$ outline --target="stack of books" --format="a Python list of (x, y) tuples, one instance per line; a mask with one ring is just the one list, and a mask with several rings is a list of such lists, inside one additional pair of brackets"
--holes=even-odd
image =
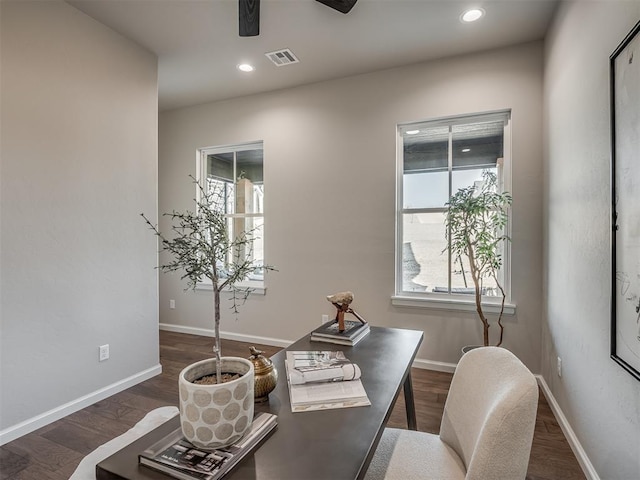
[(365, 390), (360, 379), (360, 370), (358, 366), (347, 359), (342, 351), (287, 351), (285, 364), (292, 412), (300, 412), (318, 410), (365, 406), (371, 405)]
[(311, 332), (311, 341), (323, 342), (351, 346), (355, 345), (365, 337), (369, 333), (370, 329), (369, 324), (358, 321), (344, 320), (345, 329), (341, 333), (338, 328), (338, 320), (326, 323)]
[(210, 451), (195, 447), (184, 438), (180, 426), (172, 432), (140, 454), (139, 459), (140, 464), (164, 473), (171, 477), (186, 480), (216, 480), (221, 478), (242, 459), (255, 449), (260, 443), (277, 425), (277, 415), (259, 411), (254, 417), (250, 430), (237, 442), (229, 446)]

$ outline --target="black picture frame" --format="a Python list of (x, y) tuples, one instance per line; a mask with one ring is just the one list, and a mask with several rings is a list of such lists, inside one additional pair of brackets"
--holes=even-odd
[(611, 145), (612, 221), (611, 249), (612, 253), (611, 334), (610, 342), (612, 359), (640, 382), (640, 33), (640, 20), (610, 56)]

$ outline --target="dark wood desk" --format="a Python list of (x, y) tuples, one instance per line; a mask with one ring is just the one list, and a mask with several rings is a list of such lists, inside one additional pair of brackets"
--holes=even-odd
[[(284, 365), (285, 351), (280, 351), (271, 358), (279, 373), (278, 383), (266, 404), (256, 406), (256, 411), (267, 411), (278, 415), (278, 427), (260, 448), (240, 463), (226, 476), (224, 480), (318, 480), (359, 479), (363, 478), (400, 391), (404, 387), (407, 409), (408, 428), (416, 429), (415, 412), (410, 372), (413, 361), (423, 338), (422, 331), (389, 328), (371, 327), (371, 333), (354, 347), (312, 342), (307, 335), (290, 346), (286, 350), (343, 350), (348, 358), (361, 367), (363, 384), (372, 406), (296, 413), (291, 412)], [(165, 475), (138, 465), (137, 454), (180, 424), (176, 417), (98, 464), (96, 470), (97, 480), (116, 479), (168, 479)]]

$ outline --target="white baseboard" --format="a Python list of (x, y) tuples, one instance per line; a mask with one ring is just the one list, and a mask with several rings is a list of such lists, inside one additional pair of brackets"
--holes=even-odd
[[(269, 337), (265, 337), (227, 332), (221, 331), (220, 336), (224, 339), (240, 341), (244, 342), (275, 346), (286, 348), (294, 342), (290, 340), (280, 339)], [(207, 329), (183, 326), (179, 325), (160, 323), (159, 326), (160, 330), (203, 336), (212, 337), (214, 336), (212, 329)]]
[(454, 372), (457, 364), (436, 361), (423, 359), (415, 359), (411, 367), (417, 368), (450, 373)]
[(72, 401), (0, 431), (0, 446), (47, 425), (64, 417), (124, 390), (141, 382), (160, 374), (163, 368), (159, 364), (146, 370), (145, 370)]
[[(221, 332), (221, 338), (251, 343), (275, 346), (286, 348), (293, 343), (293, 341), (268, 337), (255, 336), (228, 332)], [(423, 369), (453, 373), (457, 364), (420, 359), (415, 359), (412, 367)], [(162, 323), (159, 326), (161, 330), (202, 336), (213, 337), (213, 330)]]
[(588, 480), (600, 480), (600, 478), (588, 457), (586, 453), (557, 402), (543, 376), (541, 375), (535, 375), (540, 386), (549, 404), (551, 409), (559, 424), (583, 472)]

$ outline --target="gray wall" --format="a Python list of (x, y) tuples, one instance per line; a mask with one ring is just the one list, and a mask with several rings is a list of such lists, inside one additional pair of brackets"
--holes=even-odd
[[(610, 257), (610, 196), (609, 57), (640, 17), (640, 2), (579, 2), (562, 3), (546, 43), (545, 92), (545, 130), (546, 148), (544, 176), (545, 220), (544, 250), (545, 254), (544, 291), (545, 302), (543, 332), (542, 373), (598, 474), (604, 479), (640, 479), (640, 383), (609, 358), (611, 266)], [(556, 375), (556, 356), (562, 357), (563, 373), (561, 378)]]
[[(265, 179), (266, 260), (280, 271), (267, 275), (267, 295), (250, 297), (237, 318), (224, 308), (221, 329), (237, 338), (263, 338), (293, 341), (320, 323), (322, 314), (335, 314), (325, 295), (348, 289), (355, 293), (354, 308), (374, 325), (404, 327), (425, 331), (425, 339), (418, 356), (428, 366), (457, 363), (462, 345), (481, 342), (480, 324), (474, 314), (391, 306), (394, 284), (396, 129), (397, 123), (445, 116), (511, 108), (513, 129), (513, 299), (517, 306), (517, 315), (506, 320), (505, 346), (513, 350), (535, 373), (540, 371), (542, 224), (542, 43), (532, 43), (505, 49), (410, 66), (168, 112), (160, 114), (159, 155), (159, 212), (192, 208), (194, 189), (187, 175), (195, 173), (197, 148), (264, 139)], [(199, 334), (212, 329), (210, 295), (204, 291), (186, 292), (178, 274), (160, 276), (160, 323)], [(169, 299), (176, 299), (176, 310), (169, 310)]]
[[(154, 268), (157, 259), (155, 238), (144, 226), (139, 214), (142, 210), (155, 218), (157, 203), (157, 58), (62, 1), (1, 1), (1, 264), (1, 366), (0, 427), (3, 442), (158, 372), (157, 274)], [(111, 359), (98, 363), (98, 345), (110, 344)]]

